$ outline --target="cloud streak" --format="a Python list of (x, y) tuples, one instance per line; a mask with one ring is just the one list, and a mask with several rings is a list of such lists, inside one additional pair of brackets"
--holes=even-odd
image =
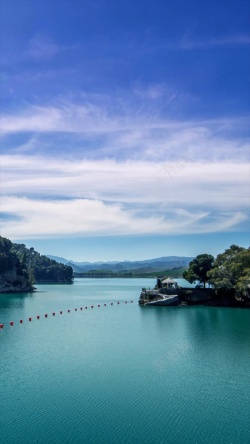
[[(148, 88), (143, 95), (140, 89), (134, 94), (141, 95), (144, 106), (137, 106), (125, 100), (108, 100), (103, 96), (90, 97), (86, 94), (82, 103), (65, 102), (47, 106), (31, 106), (20, 112), (3, 116), (1, 121), (3, 154), (1, 158), (2, 179), (1, 192), (1, 209), (5, 216), (1, 222), (2, 233), (12, 238), (22, 238), (42, 236), (153, 234), (188, 234), (232, 230), (240, 227), (245, 230), (248, 220), (249, 194), (246, 186), (249, 182), (247, 123), (246, 117), (193, 121), (174, 121), (164, 116), (161, 109), (153, 113), (146, 104), (160, 100), (165, 93), (163, 85)], [(16, 143), (22, 134), (26, 142)]]
[[(23, 155), (2, 157), (3, 168), (1, 209), (7, 216), (1, 222), (2, 232), (12, 238), (19, 237), (51, 236), (77, 234), (85, 235), (158, 234), (177, 234), (198, 233), (229, 230), (248, 220), (249, 194), (246, 186), (249, 176), (249, 167), (242, 163), (183, 163), (181, 170), (173, 162), (163, 170), (160, 162), (132, 161), (120, 162), (108, 160), (91, 161), (87, 160), (63, 160)], [(165, 174), (170, 169), (171, 175)]]
[(4, 213), (8, 214), (9, 219), (7, 223), (0, 221), (1, 229), (5, 236), (15, 239), (22, 238), (28, 238), (83, 235), (93, 236), (112, 235), (121, 235), (166, 234), (203, 233), (228, 229), (243, 221), (245, 217), (241, 212), (219, 216), (215, 222), (210, 220), (209, 213), (199, 211), (193, 212), (172, 210), (170, 214), (164, 217), (158, 215), (146, 216), (141, 212), (126, 209), (116, 204), (108, 204), (95, 200), (82, 199), (51, 201), (43, 202), (39, 200), (13, 197), (4, 197), (2, 201), (2, 208)]
[(207, 49), (215, 47), (236, 46), (248, 46), (250, 43), (250, 34), (238, 34), (217, 36), (217, 37), (203, 39), (198, 36), (189, 36), (189, 33), (186, 33), (179, 41), (173, 42), (169, 42), (166, 44), (162, 43), (161, 48), (165, 48), (166, 50), (177, 51), (189, 51), (199, 49)]
[[(99, 103), (91, 103), (86, 98), (84, 104), (65, 103), (60, 105), (39, 107), (31, 106), (21, 112), (2, 116), (1, 122), (2, 146), (3, 151), (11, 149), (19, 150), (24, 147), (8, 144), (10, 137), (16, 134), (24, 134), (29, 133), (38, 140), (34, 149), (41, 152), (49, 145), (62, 144), (64, 153), (68, 150), (73, 151), (75, 156), (96, 157), (111, 157), (127, 159), (132, 158), (155, 160), (174, 159), (197, 160), (236, 159), (241, 160), (248, 158), (248, 145), (247, 134), (249, 122), (246, 117), (195, 121), (175, 121), (161, 115), (159, 110), (155, 113), (149, 112), (146, 106), (140, 109), (125, 102), (119, 107), (119, 99), (116, 104), (102, 103), (104, 98), (99, 99)], [(58, 140), (59, 136), (63, 136), (64, 140)]]
[[(249, 177), (249, 166), (243, 163), (217, 162), (184, 162), (180, 168), (178, 163), (173, 162), (167, 163), (131, 160), (120, 162), (112, 160), (61, 160), (54, 158), (30, 156), (26, 155), (12, 156), (5, 155), (1, 158), (2, 172), (2, 193), (27, 195), (31, 193), (39, 195), (48, 195), (55, 196), (59, 194), (68, 198), (77, 197), (86, 197), (93, 199), (140, 203), (145, 203), (170, 202), (179, 202), (183, 204), (186, 200), (183, 190), (190, 191), (191, 195), (195, 192), (197, 205), (211, 201), (211, 205), (224, 207), (225, 202), (227, 207), (236, 205), (235, 199), (231, 200), (233, 196), (237, 197), (237, 205), (245, 206), (246, 198), (248, 194), (245, 186)], [(225, 196), (230, 193), (230, 199)], [(165, 196), (169, 189), (169, 196)]]

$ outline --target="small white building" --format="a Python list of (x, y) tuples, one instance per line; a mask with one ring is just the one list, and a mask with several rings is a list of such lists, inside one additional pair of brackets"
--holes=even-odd
[(176, 283), (173, 279), (169, 278), (168, 278), (161, 281), (162, 286), (165, 288), (173, 289), (178, 287), (177, 281)]

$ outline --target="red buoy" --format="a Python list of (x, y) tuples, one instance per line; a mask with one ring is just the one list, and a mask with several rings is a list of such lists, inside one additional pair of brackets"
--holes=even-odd
[(32, 319), (33, 318), (29, 317), (29, 321), (32, 321)]
[(40, 319), (40, 317), (41, 316), (37, 315), (37, 319)]
[(10, 326), (13, 326), (14, 324), (14, 322), (12, 321), (10, 321)]
[(3, 329), (4, 325), (2, 324), (0, 324), (0, 329)]
[(45, 318), (49, 317), (48, 316), (48, 314), (45, 314)]
[(20, 321), (20, 324), (24, 323), (23, 322), (22, 318)]

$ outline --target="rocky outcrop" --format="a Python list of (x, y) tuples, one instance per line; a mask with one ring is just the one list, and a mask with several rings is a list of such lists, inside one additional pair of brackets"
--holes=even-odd
[(168, 289), (166, 288), (156, 289), (152, 290), (143, 288), (141, 294), (140, 293), (139, 304), (142, 305), (169, 305), (167, 306), (174, 305), (180, 305), (182, 301), (180, 299), (178, 295), (178, 290), (175, 288)]
[(14, 267), (10, 270), (6, 271), (2, 273), (0, 273), (0, 293), (16, 293), (31, 292), (35, 290), (35, 289), (30, 283), (28, 278), (29, 277), (24, 274), (20, 275), (19, 273), (18, 275), (18, 267)]

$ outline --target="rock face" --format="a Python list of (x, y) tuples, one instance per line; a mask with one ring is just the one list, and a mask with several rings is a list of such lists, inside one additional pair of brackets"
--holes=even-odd
[(179, 305), (180, 305), (182, 301), (181, 300), (178, 294), (179, 290), (176, 288), (165, 288), (150, 290), (151, 289), (148, 290), (144, 288), (141, 293), (140, 295), (139, 302), (140, 305), (162, 305), (166, 306), (174, 305), (172, 306)]
[(5, 273), (0, 273), (0, 293), (17, 293), (30, 292), (34, 291), (35, 288), (31, 285), (28, 279), (25, 275), (21, 275), (16, 271), (18, 271), (17, 267), (13, 267), (12, 269), (4, 272)]

